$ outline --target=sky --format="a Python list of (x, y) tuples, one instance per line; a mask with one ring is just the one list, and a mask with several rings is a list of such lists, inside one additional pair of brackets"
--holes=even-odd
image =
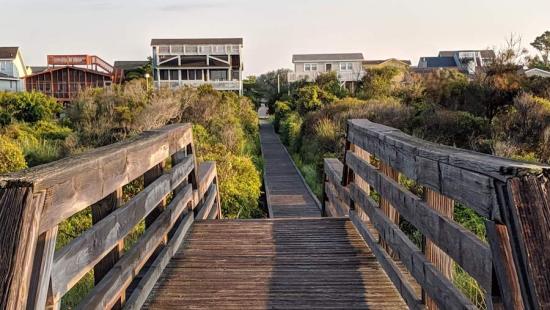
[(512, 33), (522, 37), (525, 48), (537, 36), (550, 28), (550, 0), (463, 0), (459, 1), (435, 0), (185, 0), (0, 0), (0, 7), (3, 12), (0, 22), (0, 46), (21, 46), (26, 65), (46, 65), (46, 54), (95, 54), (112, 63), (116, 60), (142, 60), (151, 55), (150, 39), (157, 38), (244, 37), (244, 57), (245, 74), (259, 74), (279, 68), (291, 68), (291, 54), (311, 53), (362, 52), (366, 59), (379, 59), (396, 58), (412, 60), (415, 65), (421, 56), (436, 56), (439, 50), (496, 48), (504, 46), (505, 39)]

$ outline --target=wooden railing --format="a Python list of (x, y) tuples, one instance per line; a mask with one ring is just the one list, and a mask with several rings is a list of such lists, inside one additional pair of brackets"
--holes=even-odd
[[(0, 309), (30, 309), (59, 308), (61, 299), (84, 276), (93, 270), (95, 285), (78, 306), (85, 309), (128, 308), (139, 308), (170, 259), (178, 248), (194, 220), (220, 217), (220, 207), (217, 186), (217, 175), (215, 163), (207, 162), (197, 166), (193, 145), (191, 124), (177, 124), (144, 133), (135, 139), (97, 149), (87, 153), (0, 178)], [(55, 249), (59, 225), (72, 216), (90, 206), (93, 225), (60, 249)], [(144, 189), (123, 203), (123, 187), (142, 176)], [(146, 230), (128, 250), (123, 249), (125, 238), (144, 220)]]
[[(474, 279), (485, 292), (485, 304), (486, 308), (527, 309), (546, 309), (550, 307), (550, 214), (550, 167), (523, 163), (430, 143), (407, 135), (398, 130), (364, 120), (350, 120), (348, 124), (345, 163), (332, 159), (325, 159), (324, 213), (328, 216), (349, 216), (409, 306), (414, 309), (469, 309), (478, 307), (454, 285), (452, 279), (453, 261)], [(474, 211), (484, 219), (487, 237), (482, 239), (453, 220), (455, 202)], [(405, 220), (423, 235), (422, 245), (417, 246), (400, 227)], [(422, 189), (423, 197), (416, 196), (399, 179)]]

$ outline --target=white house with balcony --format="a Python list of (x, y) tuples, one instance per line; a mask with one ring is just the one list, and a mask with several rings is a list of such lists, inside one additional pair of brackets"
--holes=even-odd
[(242, 94), (243, 86), (242, 73), (243, 69), (242, 56), (243, 38), (202, 38), (204, 39), (153, 39), (151, 43), (152, 48), (154, 80), (156, 87), (169, 87), (174, 88), (184, 86), (190, 86), (197, 87), (204, 84), (211, 84), (214, 89), (224, 91), (235, 91)]
[(365, 74), (362, 64), (364, 60), (363, 53), (340, 53), (338, 54), (301, 54), (293, 55), (292, 61), (294, 65), (294, 72), (289, 73), (288, 78), (289, 82), (294, 82), (304, 80), (309, 81), (313, 81), (321, 74), (329, 72), (335, 72), (339, 80), (342, 84), (353, 86), (353, 84), (361, 80)]
[(24, 63), (20, 48), (16, 47), (0, 47), (0, 91), (25, 91), (25, 86), (24, 79), (27, 75), (31, 74), (31, 70)]

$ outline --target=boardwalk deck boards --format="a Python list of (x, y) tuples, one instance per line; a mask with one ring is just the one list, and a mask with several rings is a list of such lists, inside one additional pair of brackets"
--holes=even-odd
[(289, 219), (234, 221), (196, 221), (191, 233), (165, 270), (145, 305), (143, 309), (159, 309), (175, 307), (179, 309), (325, 309), (407, 309), (406, 305), (373, 254), (348, 219), (326, 219)]
[(262, 153), (264, 160), (264, 178), (267, 202), (271, 218), (321, 217), (320, 207), (318, 202), (305, 183), (303, 179), (293, 163), (291, 158), (275, 132), (271, 123), (267, 121), (262, 120), (260, 126), (260, 134)]

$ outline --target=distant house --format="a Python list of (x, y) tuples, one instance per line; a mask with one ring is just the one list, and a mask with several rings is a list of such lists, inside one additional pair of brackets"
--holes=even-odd
[(360, 80), (364, 75), (363, 64), (364, 58), (362, 53), (342, 53), (338, 54), (303, 54), (293, 55), (292, 61), (294, 65), (294, 72), (289, 73), (288, 78), (289, 82), (294, 82), (302, 80), (310, 81), (314, 81), (320, 74), (330, 72), (336, 72), (337, 76), (341, 83), (345, 84), (352, 87), (354, 83)]
[(411, 61), (409, 60), (401, 60), (393, 58), (389, 58), (391, 59), (379, 60), (367, 60), (363, 61), (363, 66), (365, 69), (372, 68), (380, 68), (385, 67), (392, 66), (405, 69), (411, 66)]
[(367, 60), (363, 61), (363, 68), (366, 70), (376, 68), (394, 67), (400, 69), (400, 73), (395, 76), (394, 80), (396, 82), (402, 82), (405, 77), (405, 75), (411, 65), (411, 60), (401, 60), (393, 58), (389, 59), (381, 60)]
[(0, 91), (25, 91), (25, 86), (23, 80), (31, 71), (25, 64), (20, 49), (17, 47), (0, 47)]
[(214, 89), (225, 91), (236, 91), (242, 94), (243, 84), (242, 75), (243, 67), (242, 56), (243, 38), (226, 38), (212, 39), (204, 38), (202, 39), (153, 39), (151, 43), (153, 59), (153, 70), (154, 80), (157, 87), (165, 87), (198, 86), (205, 84), (211, 84)]
[(114, 64), (115, 71), (121, 75), (115, 79), (121, 81), (125, 80), (139, 77), (144, 78), (143, 68), (149, 64), (149, 61), (115, 61)]
[(33, 73), (25, 78), (26, 90), (39, 91), (56, 98), (60, 102), (65, 103), (69, 102), (82, 90), (88, 88), (100, 88), (110, 86), (115, 75), (115, 69), (109, 64), (97, 56), (93, 55), (47, 55), (47, 67), (32, 67)]
[(548, 71), (537, 68), (533, 68), (529, 69), (524, 70), (524, 74), (528, 77), (533, 77), (533, 76), (545, 78), (550, 78), (550, 72)]
[(495, 60), (496, 56), (494, 50), (463, 50), (459, 51), (441, 51), (437, 57), (421, 57), (417, 67), (418, 71), (427, 71), (439, 69), (456, 69), (467, 74), (474, 74), (479, 70), (491, 64)]

